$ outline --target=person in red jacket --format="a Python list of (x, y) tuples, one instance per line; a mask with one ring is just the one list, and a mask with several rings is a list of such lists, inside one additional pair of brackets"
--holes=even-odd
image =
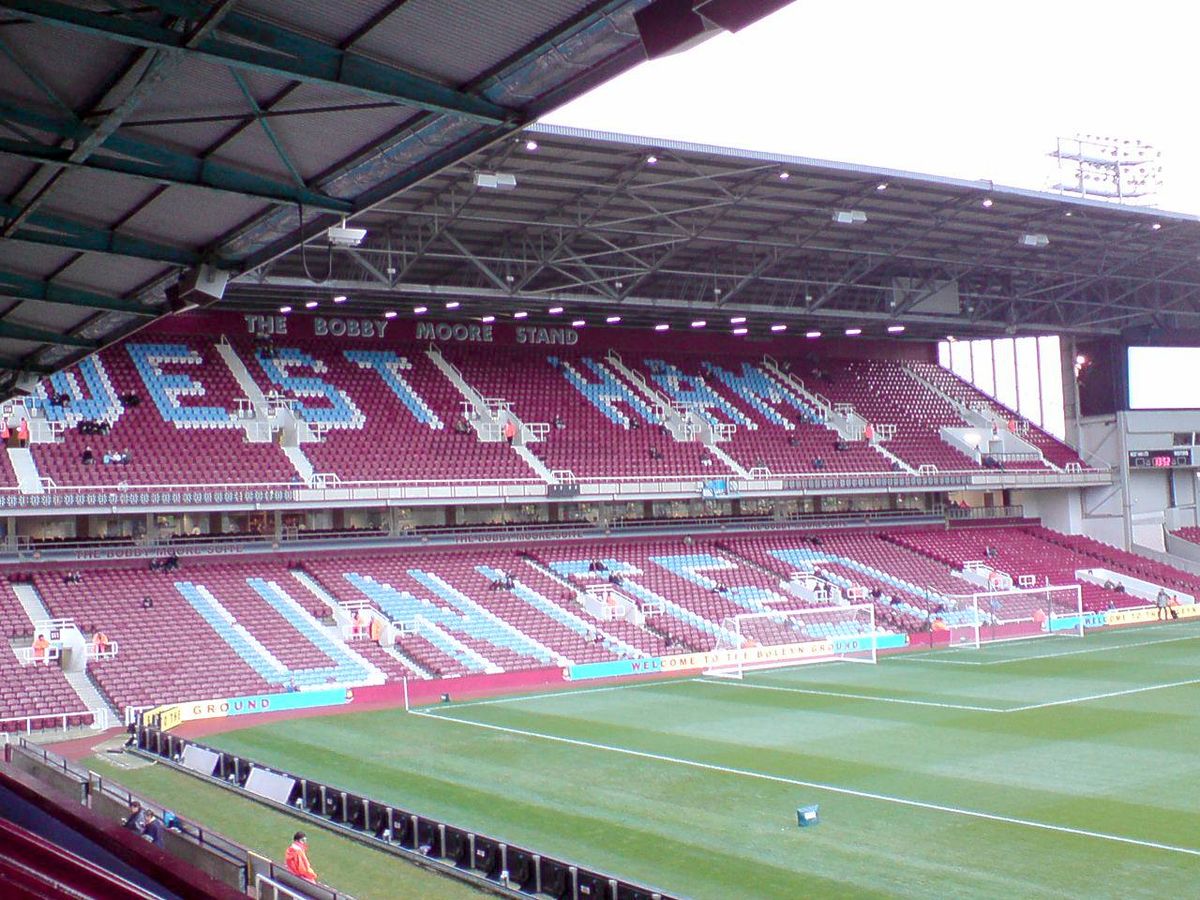
[(285, 862), (287, 869), (296, 876), (312, 883), (316, 883), (318, 879), (308, 859), (307, 852), (307, 840), (304, 832), (299, 831), (294, 834), (293, 842), (286, 851)]

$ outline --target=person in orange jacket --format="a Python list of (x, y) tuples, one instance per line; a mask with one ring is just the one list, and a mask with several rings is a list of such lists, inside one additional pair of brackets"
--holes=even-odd
[(44, 634), (39, 633), (33, 642), (32, 647), (32, 655), (35, 663), (41, 662), (49, 665), (48, 651), (51, 646), (51, 642), (46, 638)]
[(319, 880), (308, 859), (306, 834), (302, 831), (298, 831), (294, 835), (292, 843), (286, 851), (285, 862), (287, 869), (296, 876), (310, 882), (315, 883)]

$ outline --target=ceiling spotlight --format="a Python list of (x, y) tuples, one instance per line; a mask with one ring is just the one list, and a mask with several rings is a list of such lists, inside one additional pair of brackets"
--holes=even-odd
[(987, 208), (991, 208), (993, 205), (993, 200), (989, 197), (985, 197), (981, 202), (982, 207)]
[(1073, 216), (1073, 212), (1069, 210), (1064, 213), (1065, 218), (1066, 217), (1071, 217)]
[(619, 290), (624, 288), (624, 282), (619, 280), (614, 282), (614, 287)]
[(450, 301), (445, 303), (445, 308), (449, 310), (457, 309), (460, 305), (460, 301)]
[(561, 306), (555, 306), (548, 309), (548, 313), (551, 315), (556, 315), (561, 314), (565, 309)]
[(577, 319), (572, 321), (571, 325), (575, 328), (580, 328), (585, 326), (586, 322), (582, 319)]
[(607, 324), (616, 324), (621, 322), (621, 317), (617, 315), (608, 316), (605, 320)]
[(481, 318), (481, 322), (485, 324), (492, 324), (495, 320), (495, 315), (486, 315)]
[(658, 163), (658, 158), (654, 155), (647, 156), (645, 161), (647, 165), (654, 165)]
[(733, 329), (732, 333), (735, 335), (744, 335), (748, 333), (748, 329), (745, 327), (738, 327)]
[(889, 325), (886, 329), (888, 333), (898, 334), (896, 333), (903, 333), (907, 328), (903, 325)]
[(948, 343), (953, 343), (957, 342), (957, 338), (952, 335), (947, 335), (945, 339)]
[(1162, 227), (1161, 223), (1156, 222), (1151, 225), (1151, 229), (1156, 231), (1161, 229)]
[(862, 328), (846, 328), (844, 334), (847, 336), (857, 336), (862, 334)]
[(1048, 236), (1042, 233), (1028, 233), (1021, 236), (1019, 243), (1024, 246), (1038, 248), (1046, 247), (1050, 242)]
[(832, 215), (832, 221), (839, 224), (853, 225), (867, 222), (867, 214), (861, 210), (836, 210)]
[(527, 317), (528, 313), (525, 311), (517, 311), (513, 313), (513, 319), (523, 319)]
[(785, 170), (778, 173), (778, 178), (781, 180), (788, 180), (791, 174)]
[(510, 284), (515, 281), (515, 277), (511, 274), (507, 274), (505, 277), (506, 282)]
[(876, 190), (880, 192), (886, 191), (889, 186), (887, 182), (882, 182), (876, 185)]
[(279, 308), (279, 312), (283, 314), (291, 313), (293, 307), (289, 305), (285, 305), (280, 307)]
[(428, 310), (427, 306), (420, 306), (414, 307), (414, 314), (420, 315), (426, 313)]
[(691, 328), (704, 328), (707, 324), (706, 320), (696, 320), (691, 322)]
[(730, 318), (730, 324), (735, 325), (742, 324), (746, 322), (746, 316), (735, 316)]
[(1076, 365), (1085, 365), (1088, 361), (1088, 357), (1082, 354), (1077, 354), (1075, 361)]
[(526, 141), (525, 145), (525, 149), (530, 152), (534, 152), (537, 151), (539, 146), (535, 140), (530, 139)]
[(332, 298), (332, 302), (335, 304), (339, 304), (343, 303), (347, 301), (347, 295), (337, 295)]
[(822, 332), (814, 330), (806, 332), (806, 338), (813, 339), (819, 338), (822, 336)]
[(312, 309), (318, 307), (318, 301), (314, 300), (310, 300), (305, 303), (305, 307), (308, 309)]
[(397, 312), (393, 311), (394, 310), (389, 310), (384, 313), (384, 318), (389, 319), (393, 319), (397, 316)]
[(654, 330), (657, 332), (664, 332), (669, 330), (669, 324), (665, 323), (659, 323), (654, 326)]
[(782, 332), (787, 330), (787, 324), (774, 324), (769, 327), (772, 332)]

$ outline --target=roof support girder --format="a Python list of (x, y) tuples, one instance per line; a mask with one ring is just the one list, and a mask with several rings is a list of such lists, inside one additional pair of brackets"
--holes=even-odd
[[(323, 84), (421, 109), (458, 116), (489, 124), (499, 124), (516, 119), (518, 114), (484, 98), (465, 93), (435, 81), (337, 47), (244, 13), (227, 14), (218, 31), (237, 40), (228, 40), (210, 35), (199, 41), (189, 53), (223, 65), (254, 70), (282, 78)], [(164, 50), (179, 50), (185, 46), (186, 36), (138, 18), (99, 13), (54, 0), (0, 0), (0, 6), (20, 13), (42, 23), (79, 30), (124, 43)], [(210, 6), (196, 0), (146, 0), (138, 6), (192, 19), (204, 16)]]
[(155, 310), (136, 302), (63, 285), (50, 280), (44, 280), (7, 271), (0, 271), (0, 295), (23, 300), (37, 300), (45, 302), (104, 310), (117, 311), (145, 317), (155, 317)]
[[(67, 147), (52, 147), (32, 142), (0, 139), (0, 152), (44, 164), (99, 169), (151, 180), (161, 184), (197, 187), (234, 193), (284, 204), (302, 204), (313, 209), (346, 215), (353, 212), (353, 204), (289, 182), (280, 182), (236, 166), (211, 159), (202, 159), (144, 140), (117, 133), (108, 137), (104, 144), (83, 161), (74, 161), (74, 151)], [(0, 102), (0, 122), (20, 123), (74, 141), (85, 140), (90, 132), (87, 126), (64, 117), (49, 116)]]
[[(113, 230), (90, 225), (58, 215), (36, 213), (27, 217), (22, 225), (11, 235), (12, 239), (84, 251), (132, 257), (153, 261), (189, 266), (203, 262), (201, 254), (186, 249), (120, 234)], [(0, 202), (0, 218), (13, 218), (21, 213), (20, 208)]]
[(95, 341), (66, 334), (0, 320), (0, 338), (7, 338), (41, 344), (49, 344), (82, 348), (87, 349), (97, 349), (100, 345)]

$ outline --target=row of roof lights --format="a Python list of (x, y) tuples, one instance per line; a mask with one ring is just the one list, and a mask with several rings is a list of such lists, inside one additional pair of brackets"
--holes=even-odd
[[(750, 331), (745, 325), (747, 318), (743, 316), (732, 316), (729, 321), (734, 335), (744, 335)], [(789, 325), (782, 323), (774, 323), (769, 326), (772, 333), (781, 333), (787, 331)], [(888, 325), (886, 331), (890, 334), (897, 334), (905, 332), (905, 325)], [(852, 327), (844, 330), (845, 336), (857, 336), (862, 334), (862, 328)], [(707, 320), (695, 320), (690, 323), (692, 328), (699, 329), (709, 326)], [(610, 315), (604, 320), (608, 324), (619, 324), (623, 319), (618, 315)], [(429, 311), (428, 306), (420, 305), (413, 308), (414, 315), (423, 315)], [(659, 323), (653, 326), (656, 332), (664, 332), (670, 329), (669, 323)], [(526, 311), (519, 310), (512, 313), (514, 319), (525, 319), (530, 314)], [(490, 314), (481, 317), (481, 322), (492, 325), (496, 320), (496, 316)], [(813, 330), (805, 333), (806, 338), (814, 339), (822, 337), (822, 332)], [(572, 327), (579, 328), (586, 326), (586, 319), (576, 319), (571, 322)], [(383, 312), (383, 318), (394, 319), (399, 314), (393, 310)], [(291, 305), (279, 306), (279, 312), (285, 314), (294, 311)], [(446, 309), (455, 309), (461, 305), (456, 300), (446, 304)], [(554, 307), (547, 311), (553, 314), (562, 314), (563, 307)], [(315, 308), (317, 301), (308, 301), (305, 308)]]

